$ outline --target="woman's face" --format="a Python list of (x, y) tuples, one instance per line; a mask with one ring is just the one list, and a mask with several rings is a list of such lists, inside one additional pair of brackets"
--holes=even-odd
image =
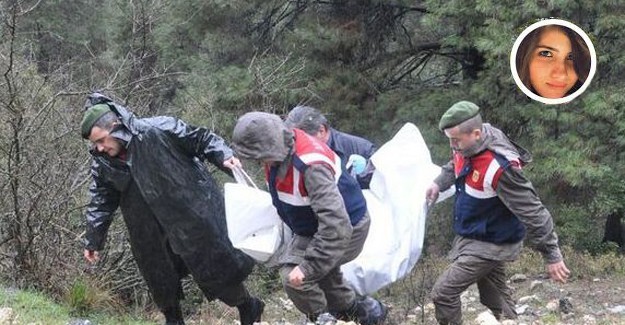
[(531, 54), (529, 65), (530, 82), (537, 94), (546, 98), (561, 98), (565, 96), (570, 89), (574, 86), (578, 79), (577, 73), (575, 71), (571, 43), (566, 34), (558, 28), (554, 27), (547, 27), (540, 35), (537, 45)]

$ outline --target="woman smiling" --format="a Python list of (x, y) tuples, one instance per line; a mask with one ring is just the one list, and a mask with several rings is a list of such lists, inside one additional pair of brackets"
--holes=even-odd
[(587, 45), (579, 34), (567, 27), (559, 25), (547, 25), (534, 30), (525, 37), (521, 43), (517, 52), (516, 61), (519, 77), (525, 86), (537, 95), (546, 98), (561, 98), (573, 93), (582, 86), (589, 74), (591, 62), (590, 52)]

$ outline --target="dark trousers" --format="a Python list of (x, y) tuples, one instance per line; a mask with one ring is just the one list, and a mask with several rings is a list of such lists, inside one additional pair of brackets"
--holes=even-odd
[[(362, 250), (369, 229), (370, 219), (367, 213), (360, 222), (354, 226), (351, 238), (338, 265), (318, 280), (312, 281), (304, 279), (303, 285), (295, 287), (290, 284), (288, 280), (288, 276), (291, 271), (297, 264), (285, 264), (281, 266), (280, 271), (283, 286), (287, 295), (298, 309), (312, 319), (324, 312), (339, 312), (344, 311), (353, 306), (356, 298), (354, 290), (348, 286), (343, 277), (340, 266), (352, 260), (358, 256)], [(286, 253), (289, 260), (296, 260), (305, 254), (308, 243), (312, 238), (295, 235)]]
[(516, 319), (515, 303), (511, 297), (511, 292), (506, 283), (504, 262), (485, 259), (474, 256), (461, 256), (451, 263), (438, 279), (431, 293), (431, 297), (435, 306), (435, 316), (440, 324), (462, 324), (462, 317), (460, 296), (470, 285), (477, 283), (480, 296), (480, 302), (491, 310), (498, 320), (503, 316), (512, 319)]

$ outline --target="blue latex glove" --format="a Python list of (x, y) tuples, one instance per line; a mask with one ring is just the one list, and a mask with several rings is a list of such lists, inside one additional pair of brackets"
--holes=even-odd
[(350, 174), (355, 175), (361, 174), (363, 171), (364, 173), (367, 163), (366, 159), (363, 156), (355, 154), (352, 154), (348, 159), (346, 166), (347, 170), (350, 171)]

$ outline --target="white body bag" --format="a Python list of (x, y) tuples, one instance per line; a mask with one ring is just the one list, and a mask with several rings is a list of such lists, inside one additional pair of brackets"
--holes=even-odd
[[(361, 254), (354, 260), (342, 266), (343, 275), (356, 292), (361, 295), (371, 294), (383, 287), (398, 280), (410, 272), (420, 257), (423, 246), (427, 206), (425, 199), (425, 189), (440, 172), (440, 167), (432, 163), (429, 151), (417, 127), (413, 124), (407, 122), (391, 140), (378, 149), (371, 159), (376, 168), (371, 181), (369, 190), (363, 190), (371, 220), (371, 226)], [(225, 183), (225, 204), (229, 238), (235, 247), (240, 249), (261, 263), (267, 263), (290, 235), (290, 230), (281, 221), (273, 205), (269, 193), (256, 188), (246, 175), (240, 171), (235, 171), (235, 177), (239, 183)], [(439, 201), (451, 196), (454, 188), (440, 194)]]

